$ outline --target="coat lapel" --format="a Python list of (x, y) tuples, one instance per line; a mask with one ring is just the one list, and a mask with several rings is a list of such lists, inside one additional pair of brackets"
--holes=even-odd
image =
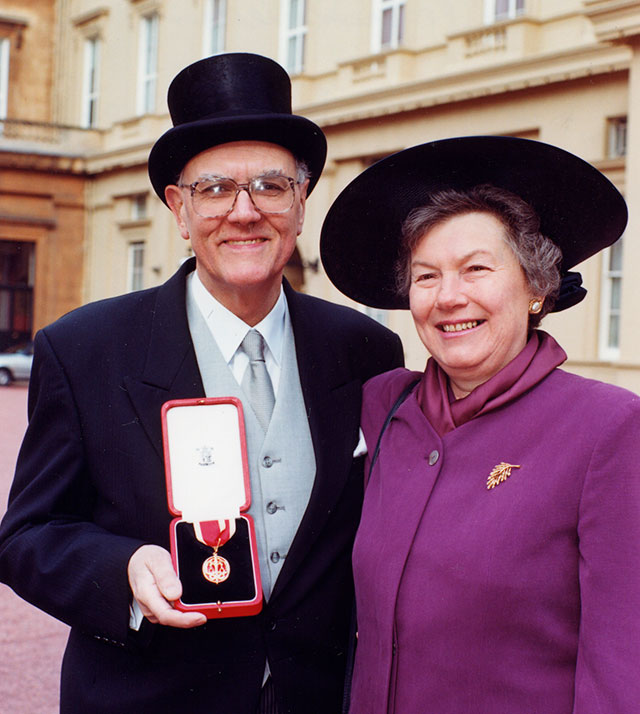
[(187, 275), (194, 269), (195, 259), (186, 262), (175, 275), (159, 288), (152, 318), (152, 325), (145, 366), (140, 377), (125, 377), (124, 383), (141, 423), (158, 453), (162, 458), (162, 436), (160, 414), (162, 404), (170, 399), (204, 397), (204, 392), (188, 327), (185, 296)]

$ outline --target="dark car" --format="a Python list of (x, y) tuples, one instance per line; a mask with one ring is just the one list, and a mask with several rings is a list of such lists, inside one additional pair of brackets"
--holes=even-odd
[(0, 353), (0, 386), (6, 386), (17, 380), (29, 380), (33, 358), (33, 344), (30, 342), (12, 346)]

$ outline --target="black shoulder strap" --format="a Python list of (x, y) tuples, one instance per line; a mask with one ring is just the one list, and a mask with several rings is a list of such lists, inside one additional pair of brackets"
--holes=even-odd
[(373, 469), (373, 467), (377, 459), (383, 434), (387, 428), (392, 418), (400, 406), (406, 399), (420, 380), (419, 378), (408, 383), (402, 391), (401, 393), (387, 415), (382, 427), (371, 459), (369, 473), (366, 478), (365, 485), (368, 481)]

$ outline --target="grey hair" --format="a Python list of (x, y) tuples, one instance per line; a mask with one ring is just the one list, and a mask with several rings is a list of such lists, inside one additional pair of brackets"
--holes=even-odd
[(544, 298), (542, 312), (529, 316), (529, 328), (536, 328), (542, 319), (553, 307), (560, 288), (560, 276), (559, 265), (563, 255), (560, 248), (552, 241), (540, 233), (540, 220), (534, 209), (520, 197), (506, 190), (485, 184), (463, 191), (449, 189), (431, 195), (428, 204), (412, 210), (403, 223), (399, 256), (396, 267), (396, 288), (399, 294), (406, 298), (411, 282), (411, 255), (427, 231), (454, 216), (475, 212), (489, 213), (497, 218), (504, 227), (506, 241), (514, 253), (523, 271), (526, 280), (534, 295)]
[(311, 178), (311, 173), (306, 162), (300, 159), (295, 158), (296, 170), (296, 179), (297, 183), (301, 184), (308, 179)]

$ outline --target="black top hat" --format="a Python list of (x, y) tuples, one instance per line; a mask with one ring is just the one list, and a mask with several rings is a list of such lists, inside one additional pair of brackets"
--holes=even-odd
[(223, 143), (245, 140), (265, 141), (279, 145), (289, 150), (296, 158), (305, 162), (310, 170), (309, 194), (319, 179), (326, 157), (326, 139), (321, 129), (307, 118), (292, 114), (290, 77), (277, 62), (259, 55), (244, 53), (229, 53), (206, 58), (189, 65), (174, 78), (169, 87), (167, 99), (173, 126), (157, 140), (149, 155), (148, 170), (152, 185), (160, 198), (165, 202), (164, 191), (166, 186), (176, 182), (178, 176), (188, 161), (202, 151)]
[[(428, 203), (430, 194), (447, 189), (465, 190), (481, 184), (491, 184), (517, 194), (535, 209), (541, 221), (541, 232), (562, 249), (561, 274), (616, 241), (626, 227), (627, 211), (624, 199), (610, 181), (594, 167), (569, 152), (541, 142), (511, 137), (472, 136), (454, 138), (422, 144), (391, 155), (373, 165), (353, 180), (334, 201), (323, 224), (320, 247), (322, 261), (328, 276), (337, 288), (356, 301), (377, 308), (408, 308), (408, 299), (396, 293), (393, 268), (398, 258), (402, 223), (412, 209)], [(573, 273), (564, 278), (560, 297), (553, 309), (559, 311), (579, 302), (586, 293)]]

